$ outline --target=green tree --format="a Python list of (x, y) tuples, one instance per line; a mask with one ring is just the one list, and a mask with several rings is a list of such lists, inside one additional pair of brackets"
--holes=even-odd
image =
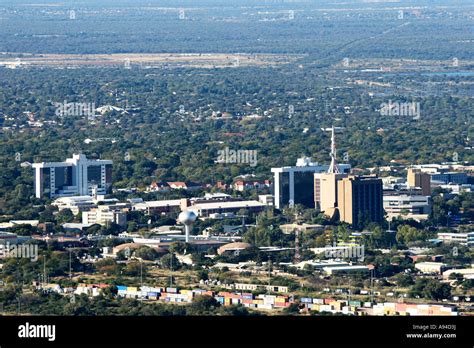
[(154, 260), (158, 258), (158, 254), (153, 248), (146, 246), (142, 246), (135, 250), (134, 254), (135, 256), (144, 260)]
[(194, 298), (192, 303), (188, 306), (187, 311), (187, 315), (191, 315), (195, 316), (215, 314), (213, 313), (220, 307), (220, 303), (215, 299), (212, 296), (204, 295), (201, 296), (197, 296)]
[(181, 263), (179, 261), (173, 253), (168, 253), (160, 258), (160, 264), (162, 268), (167, 269), (171, 269), (176, 270), (180, 268), (181, 267)]
[(408, 287), (414, 284), (415, 283), (413, 279), (409, 274), (401, 273), (394, 278), (399, 287)]
[(73, 221), (74, 219), (74, 215), (70, 209), (63, 209), (56, 214), (56, 220), (58, 224), (69, 223)]

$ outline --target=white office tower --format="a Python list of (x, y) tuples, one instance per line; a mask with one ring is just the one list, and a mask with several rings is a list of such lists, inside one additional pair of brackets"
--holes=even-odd
[(68, 196), (89, 196), (94, 193), (97, 195), (105, 195), (110, 187), (112, 182), (112, 160), (88, 160), (84, 154), (74, 154), (73, 157), (68, 159), (64, 162), (50, 162), (34, 163), (33, 167), (35, 170), (35, 194), (37, 198), (41, 198), (45, 197), (52, 198)]

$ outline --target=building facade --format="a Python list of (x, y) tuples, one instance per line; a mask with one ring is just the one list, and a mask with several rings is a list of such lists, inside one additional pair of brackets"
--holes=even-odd
[(456, 243), (469, 246), (469, 247), (474, 246), (474, 232), (460, 233), (439, 232), (441, 233), (438, 233), (438, 239), (444, 243)]
[(415, 264), (415, 269), (419, 270), (421, 272), (426, 274), (430, 274), (434, 273), (441, 274), (445, 270), (447, 265), (443, 263), (439, 262), (420, 262)]
[(422, 192), (422, 195), (427, 196), (431, 196), (431, 178), (430, 174), (421, 172), (421, 169), (409, 168), (407, 175), (407, 186), (410, 188), (421, 188)]
[(84, 154), (74, 154), (72, 158), (68, 159), (64, 162), (49, 162), (35, 163), (32, 165), (35, 170), (35, 194), (37, 198), (52, 198), (70, 196), (105, 195), (109, 190), (112, 183), (112, 160), (88, 160)]
[(113, 210), (106, 206), (98, 206), (100, 207), (82, 213), (82, 223), (86, 225), (93, 224), (97, 224), (101, 225), (106, 226), (111, 223), (114, 223), (121, 226), (125, 226), (127, 221), (126, 213), (118, 210)]
[(468, 182), (468, 177), (467, 173), (457, 172), (444, 172), (446, 173), (441, 173), (431, 174), (431, 180), (435, 181), (439, 181), (444, 183), (447, 184), (451, 183), (456, 184), (467, 184)]
[(187, 208), (189, 211), (193, 211), (199, 218), (208, 218), (212, 216), (212, 214), (231, 214), (229, 213), (238, 214), (243, 211), (247, 214), (259, 213), (263, 211), (267, 208), (267, 204), (257, 201), (232, 201), (228, 202), (222, 202), (204, 203), (200, 203), (192, 205)]
[(399, 217), (412, 218), (416, 220), (420, 219), (423, 220), (427, 219), (431, 213), (431, 209), (432, 205), (431, 196), (415, 195), (387, 195), (383, 197), (383, 206), (388, 216), (389, 220)]
[(329, 209), (337, 207), (337, 182), (342, 179), (348, 176), (347, 174), (323, 173), (314, 174), (314, 194), (315, 208), (318, 210), (323, 212)]
[[(301, 204), (309, 208), (315, 208), (314, 175), (318, 173), (326, 173), (329, 169), (329, 165), (321, 165), (317, 163), (312, 163), (310, 158), (303, 158), (298, 160), (297, 165), (270, 169), (274, 175), (273, 191), (275, 203), (275, 208), (280, 209), (287, 205), (296, 204)], [(349, 173), (351, 166), (348, 164), (340, 164), (339, 169), (344, 173)]]
[(370, 176), (354, 176), (352, 175), (337, 181), (338, 207), (340, 220), (348, 223), (358, 228), (364, 224), (372, 222), (379, 223), (383, 222), (383, 197), (382, 180), (376, 177)]

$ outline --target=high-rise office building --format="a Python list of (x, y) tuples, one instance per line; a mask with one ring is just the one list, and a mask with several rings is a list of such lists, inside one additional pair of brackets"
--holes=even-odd
[[(320, 186), (316, 182), (315, 175), (321, 173), (327, 173), (341, 175), (350, 173), (351, 168), (350, 164), (338, 164), (336, 158), (336, 154), (335, 131), (340, 128), (333, 127), (322, 129), (323, 131), (331, 131), (331, 161), (330, 165), (320, 165), (317, 163), (312, 163), (310, 158), (303, 157), (299, 159), (294, 167), (290, 167), (272, 168), (271, 170), (274, 174), (274, 182), (273, 191), (275, 202), (275, 208), (280, 209), (287, 205), (301, 204), (309, 208), (318, 208), (318, 201), (320, 203), (321, 196)], [(328, 196), (328, 200), (334, 199), (335, 192), (332, 196)], [(333, 191), (336, 191), (336, 186)]]
[(72, 158), (68, 159), (64, 162), (50, 162), (34, 163), (33, 167), (35, 170), (35, 194), (37, 198), (47, 197), (51, 198), (67, 196), (82, 196), (96, 194), (105, 195), (111, 186), (112, 180), (112, 160), (88, 160), (85, 155), (80, 154), (78, 155), (74, 154)]
[(337, 181), (337, 196), (338, 194), (337, 204), (340, 220), (348, 223), (357, 228), (361, 227), (366, 223), (372, 222), (379, 223), (383, 222), (383, 195), (382, 180), (373, 176), (352, 176), (352, 175)]
[(422, 192), (422, 195), (427, 196), (431, 196), (431, 175), (427, 173), (423, 173), (420, 169), (410, 168), (409, 167), (407, 175), (407, 181), (408, 187), (413, 188), (421, 188)]
[(324, 173), (318, 173), (314, 175), (314, 197), (315, 205), (316, 209), (322, 212), (328, 211), (328, 209), (337, 208), (337, 182), (342, 179), (348, 176), (348, 174)]
[[(273, 190), (276, 208), (280, 209), (289, 204), (301, 204), (309, 208), (315, 208), (314, 174), (319, 173), (326, 173), (330, 166), (328, 165), (321, 165), (317, 163), (312, 163), (310, 158), (302, 158), (297, 161), (296, 166), (289, 167), (272, 168), (271, 170), (274, 174), (274, 183)], [(349, 173), (351, 166), (348, 164), (341, 164), (337, 167), (344, 173)]]
[(315, 208), (320, 211), (324, 211), (329, 212), (329, 209), (333, 209), (337, 207), (337, 181), (348, 176), (347, 174), (342, 173), (337, 162), (335, 137), (336, 127), (332, 126), (331, 128), (325, 128), (322, 130), (331, 132), (331, 163), (328, 169), (327, 173), (315, 174), (314, 177), (314, 194)]

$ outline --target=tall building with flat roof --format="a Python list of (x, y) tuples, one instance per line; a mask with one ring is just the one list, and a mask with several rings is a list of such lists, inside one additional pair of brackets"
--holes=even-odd
[(113, 162), (110, 160), (88, 160), (84, 154), (74, 154), (73, 157), (68, 159), (64, 162), (47, 162), (35, 163), (32, 165), (35, 170), (35, 194), (37, 198), (41, 198), (45, 197), (52, 198), (70, 196), (105, 195), (110, 188), (112, 181), (112, 166)]
[(335, 132), (343, 128), (333, 126), (330, 128), (322, 128), (323, 131), (331, 131), (331, 161), (330, 165), (321, 165), (311, 162), (311, 158), (304, 157), (299, 159), (294, 167), (290, 167), (272, 168), (271, 170), (274, 174), (274, 181), (273, 190), (275, 205), (276, 209), (281, 209), (286, 205), (290, 205), (300, 204), (309, 208), (314, 208), (323, 210), (317, 205), (321, 203), (321, 197), (326, 198), (323, 203), (324, 206), (334, 205), (336, 198), (337, 187), (330, 184), (326, 185), (324, 189), (328, 193), (321, 196), (320, 177), (315, 177), (316, 174), (327, 173), (336, 177), (327, 176), (328, 180), (332, 180), (337, 181), (338, 175), (346, 175), (350, 173), (351, 168), (351, 164), (337, 164)]
[(314, 175), (314, 195), (315, 205), (316, 209), (322, 212), (326, 211), (329, 209), (337, 207), (337, 182), (342, 179), (348, 176), (348, 174), (324, 173), (318, 173)]
[[(299, 159), (296, 166), (287, 167), (273, 168), (271, 170), (274, 175), (274, 180), (273, 191), (276, 209), (282, 209), (285, 205), (296, 204), (301, 204), (309, 208), (315, 208), (314, 175), (317, 173), (326, 173), (329, 169), (330, 165), (321, 165), (317, 163), (312, 163), (310, 158)], [(338, 167), (341, 172), (345, 173), (349, 173), (351, 168), (350, 164), (339, 164)]]
[(382, 180), (373, 176), (354, 176), (352, 175), (337, 181), (337, 193), (338, 197), (337, 204), (339, 212), (340, 220), (348, 223), (357, 228), (361, 228), (366, 223), (374, 222), (377, 223), (382, 223), (383, 219), (383, 195)]
[(422, 195), (427, 196), (431, 196), (431, 177), (429, 173), (424, 173), (419, 169), (409, 168), (407, 174), (407, 183), (409, 188), (421, 188), (422, 192)]

